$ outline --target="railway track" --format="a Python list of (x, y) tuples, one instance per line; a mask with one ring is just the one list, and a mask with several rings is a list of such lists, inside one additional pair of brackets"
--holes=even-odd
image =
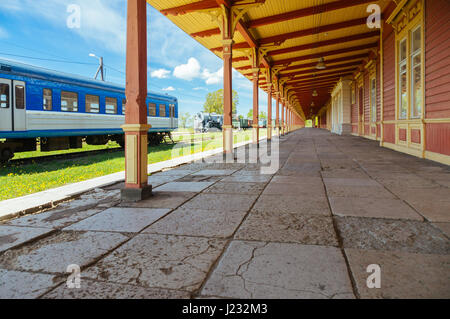
[[(56, 160), (65, 160), (70, 159), (81, 158), (89, 156), (93, 156), (101, 154), (110, 153), (116, 153), (124, 150), (122, 149), (124, 148), (119, 147), (115, 148), (105, 149), (100, 150), (86, 151), (75, 152), (51, 155), (47, 155), (34, 157), (15, 159), (10, 160), (6, 163), (0, 164), (0, 165), (5, 166), (16, 166), (34, 164), (48, 162)], [(211, 137), (201, 137), (203, 138), (198, 138), (188, 141), (193, 142), (203, 141), (215, 139)], [(174, 144), (182, 142), (187, 142), (185, 141), (175, 141)], [(165, 145), (164, 143), (159, 145)]]

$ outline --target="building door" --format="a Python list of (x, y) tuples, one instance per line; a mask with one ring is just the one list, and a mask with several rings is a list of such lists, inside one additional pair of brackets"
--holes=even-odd
[(358, 129), (359, 135), (364, 135), (364, 110), (363, 91), (363, 87), (360, 87), (359, 89), (358, 98), (359, 108), (358, 106), (359, 112), (359, 113), (358, 120), (359, 118)]
[(12, 92), (11, 93), (12, 87), (12, 81), (7, 79), (0, 78), (0, 131), (13, 131), (13, 121), (11, 100)]

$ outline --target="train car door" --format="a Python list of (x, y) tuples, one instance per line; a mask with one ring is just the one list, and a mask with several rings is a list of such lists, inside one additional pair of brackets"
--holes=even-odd
[(174, 106), (173, 104), (169, 104), (169, 108), (170, 120), (170, 127), (173, 128), (174, 128)]
[(7, 79), (0, 78), (0, 131), (13, 131), (12, 122), (12, 112), (11, 99), (12, 81)]
[(25, 82), (13, 80), (13, 98), (14, 104), (13, 112), (13, 131), (26, 131), (26, 105)]

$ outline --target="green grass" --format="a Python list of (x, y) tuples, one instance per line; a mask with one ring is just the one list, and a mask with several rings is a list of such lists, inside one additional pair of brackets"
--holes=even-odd
[[(0, 200), (4, 200), (22, 196), (68, 184), (110, 174), (124, 170), (125, 161), (123, 151), (101, 154), (87, 156), (82, 158), (58, 160), (36, 164), (5, 166), (0, 167)], [(195, 134), (186, 139), (177, 138), (178, 144), (163, 144), (156, 147), (148, 147), (148, 158), (149, 164), (167, 160), (176, 157), (183, 156), (198, 152), (215, 149), (222, 146), (222, 136), (221, 132), (204, 134), (205, 140), (192, 141), (200, 138), (202, 134)], [(252, 133), (250, 129), (244, 132), (236, 132), (234, 135), (234, 142), (236, 143), (251, 139)], [(42, 152), (28, 152), (23, 156), (42, 156)], [(83, 150), (101, 149), (101, 147), (85, 145)], [(266, 130), (261, 128), (260, 135), (265, 136)], [(117, 147), (116, 143), (102, 147)], [(50, 152), (56, 154), (67, 151)]]

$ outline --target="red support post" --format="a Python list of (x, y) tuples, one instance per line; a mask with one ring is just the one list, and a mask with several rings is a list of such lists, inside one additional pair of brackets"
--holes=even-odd
[(127, 36), (126, 59), (126, 104), (125, 125), (121, 125), (125, 133), (125, 188), (121, 190), (122, 200), (127, 201), (136, 201), (148, 198), (151, 194), (151, 185), (148, 185), (148, 176), (147, 167), (148, 163), (147, 152), (147, 147), (148, 131), (151, 126), (147, 124), (147, 109), (146, 105), (147, 89), (147, 5), (146, 0), (128, 0), (127, 13)]

